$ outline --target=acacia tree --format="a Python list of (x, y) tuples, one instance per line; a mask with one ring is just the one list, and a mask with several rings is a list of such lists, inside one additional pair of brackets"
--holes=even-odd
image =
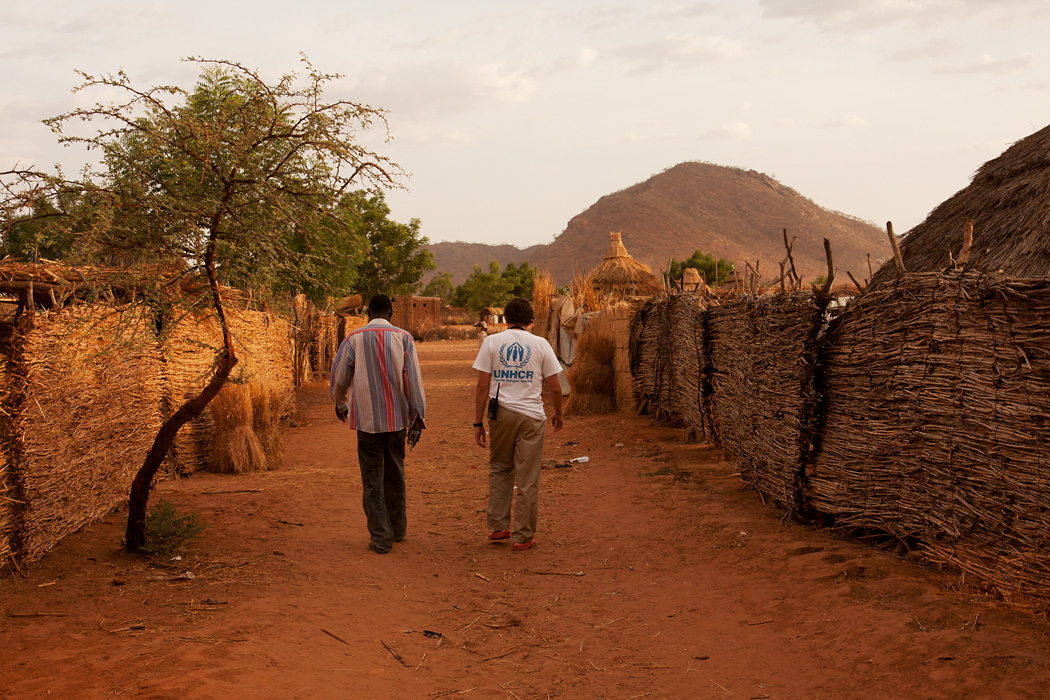
[(500, 265), (496, 259), (490, 262), (488, 272), (484, 271), (479, 264), (475, 264), (471, 273), (462, 285), (456, 288), (455, 298), (456, 304), (477, 311), (490, 306), (502, 306), (510, 297), (510, 293), (514, 286), (513, 282), (501, 275)]
[(407, 225), (397, 222), (389, 218), (391, 212), (382, 193), (358, 192), (343, 195), (336, 208), (342, 226), (347, 226), (367, 247), (355, 269), (356, 275), (355, 289), (367, 300), (376, 293), (384, 293), (393, 297), (408, 295), (415, 292), (423, 275), (435, 266), (432, 253), (427, 249), (428, 239), (420, 234), (420, 220), (413, 217)]
[(716, 259), (709, 253), (704, 253), (701, 249), (697, 249), (689, 258), (683, 261), (678, 261), (672, 257), (670, 261), (667, 273), (668, 278), (677, 281), (682, 279), (685, 269), (691, 267), (697, 270), (704, 278), (707, 284), (717, 286), (725, 281), (734, 267), (732, 262), (724, 258)]
[[(309, 241), (343, 195), (354, 190), (396, 185), (401, 172), (395, 163), (360, 144), (359, 131), (386, 124), (384, 110), (346, 100), (326, 100), (324, 89), (341, 76), (318, 72), (304, 57), (305, 75), (290, 73), (270, 85), (258, 73), (234, 61), (189, 58), (201, 68), (200, 80), (191, 92), (172, 85), (137, 88), (123, 71), (98, 78), (82, 73), (83, 82), (75, 91), (117, 95), (116, 101), (80, 108), (45, 121), (65, 144), (79, 144), (101, 152), (103, 168), (73, 185), (89, 193), (106, 213), (80, 242), (95, 257), (118, 263), (161, 260), (194, 267), (207, 277), (209, 302), (223, 333), (207, 385), (165, 420), (132, 484), (126, 533), (126, 550), (140, 552), (145, 540), (145, 517), (151, 483), (180, 428), (202, 411), (223, 386), (237, 361), (224, 308), (220, 280), (272, 279), (294, 274), (306, 277), (324, 262), (324, 248)], [(86, 136), (73, 133), (80, 122), (103, 124)], [(68, 190), (72, 185), (53, 177), (50, 185)]]

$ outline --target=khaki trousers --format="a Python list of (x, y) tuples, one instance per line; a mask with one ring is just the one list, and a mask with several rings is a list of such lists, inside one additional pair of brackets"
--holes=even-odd
[[(489, 469), (489, 483), (490, 491), (487, 513), (487, 525), (490, 530), (510, 530), (512, 501), (514, 513), (513, 542), (525, 543), (533, 538), (537, 526), (539, 493), (545, 424), (544, 420), (532, 418), (500, 406), (496, 418), (489, 423), (490, 456)], [(517, 485), (517, 496), (514, 500), (515, 481)]]

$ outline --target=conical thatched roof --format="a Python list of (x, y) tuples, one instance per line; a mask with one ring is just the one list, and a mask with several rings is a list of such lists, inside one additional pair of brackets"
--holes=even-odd
[(633, 259), (624, 247), (620, 232), (611, 232), (610, 243), (603, 261), (587, 275), (586, 281), (601, 298), (611, 297), (615, 300), (621, 300), (629, 296), (658, 294), (664, 290), (663, 282), (649, 267)]
[[(906, 272), (936, 271), (950, 266), (949, 253), (958, 258), (962, 243), (966, 218), (973, 218), (973, 243), (969, 261), (974, 264), (984, 256), (979, 269), (992, 271), (1001, 270), (1012, 277), (1042, 277), (1050, 274), (1050, 125), (1013, 145), (998, 157), (984, 164), (975, 175), (971, 184), (935, 208), (924, 221), (909, 231), (900, 244)], [(869, 288), (895, 279), (894, 263), (891, 257), (875, 274)]]

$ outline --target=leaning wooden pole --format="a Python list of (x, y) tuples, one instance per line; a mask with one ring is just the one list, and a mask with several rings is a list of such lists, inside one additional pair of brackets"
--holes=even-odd
[(974, 224), (972, 217), (967, 217), (964, 227), (963, 244), (957, 262), (957, 266), (964, 267), (967, 263), (972, 249), (973, 239), (973, 232)]
[(790, 264), (790, 267), (792, 279), (792, 288), (799, 288), (801, 283), (801, 278), (797, 273), (792, 253), (792, 250), (796, 237), (793, 237), (789, 243), (788, 238), (788, 231), (785, 227), (783, 230), (783, 238), (787, 256), (787, 260)]
[(900, 248), (896, 237), (893, 230), (893, 226), (891, 221), (887, 221), (886, 226), (887, 232), (893, 252), (895, 268), (898, 278), (906, 272)]
[(822, 292), (824, 296), (828, 295), (833, 285), (835, 278), (835, 272), (832, 254), (830, 240), (826, 238), (824, 240), (824, 247), (826, 255), (828, 271), (826, 280), (822, 288)]

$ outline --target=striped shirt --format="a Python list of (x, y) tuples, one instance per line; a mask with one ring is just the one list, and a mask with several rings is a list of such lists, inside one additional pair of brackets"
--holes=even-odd
[(425, 414), (425, 396), (414, 341), (408, 332), (394, 326), (384, 319), (377, 318), (347, 336), (340, 345), (333, 361), (330, 377), (330, 393), (337, 406), (347, 406), (347, 393), (349, 389), (349, 428), (369, 433), (395, 432), (410, 427), (417, 417), (423, 422)]

